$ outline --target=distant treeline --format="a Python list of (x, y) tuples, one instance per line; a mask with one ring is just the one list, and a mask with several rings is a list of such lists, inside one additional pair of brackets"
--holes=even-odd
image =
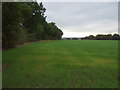
[(80, 38), (82, 39), (93, 40), (120, 40), (120, 35), (118, 34), (112, 34), (114, 35), (110, 34), (99, 34), (95, 36), (91, 35), (84, 38)]
[(46, 16), (44, 14), (46, 10), (43, 5), (42, 3), (32, 2), (5, 2), (3, 3), (2, 4), (2, 42), (2, 47), (5, 48), (10, 48), (22, 43), (26, 42), (30, 42), (42, 40), (56, 40), (61, 39), (61, 37), (63, 34), (63, 32), (56, 26), (54, 22), (48, 23), (46, 20)]

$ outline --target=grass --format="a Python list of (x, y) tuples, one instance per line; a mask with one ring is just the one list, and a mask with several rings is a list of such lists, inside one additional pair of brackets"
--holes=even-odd
[(9, 50), (3, 52), (3, 62), (2, 60), (3, 66), (3, 77), (2, 75), (3, 83), (3, 88), (117, 88), (118, 86), (118, 51), (118, 41), (106, 40), (60, 40), (56, 41), (50, 41), (46, 42), (34, 43), (17, 48), (16, 48)]

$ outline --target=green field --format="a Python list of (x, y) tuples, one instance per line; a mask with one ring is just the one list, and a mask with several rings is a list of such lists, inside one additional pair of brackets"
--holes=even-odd
[(5, 51), (3, 51), (3, 71), (2, 76), (3, 82), (3, 88), (55, 88), (117, 88), (118, 86), (118, 51), (118, 41), (108, 40), (59, 40), (55, 41), (50, 41), (44, 42), (34, 43)]

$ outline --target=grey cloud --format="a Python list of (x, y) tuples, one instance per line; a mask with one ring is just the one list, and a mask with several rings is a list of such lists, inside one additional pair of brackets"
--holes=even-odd
[(83, 2), (50, 2), (47, 2), (43, 3), (47, 10), (46, 14), (47, 16), (47, 20), (48, 22), (52, 22), (52, 21), (56, 23), (63, 31), (64, 32), (90, 32), (90, 33), (94, 32), (108, 33), (117, 32), (118, 13), (118, 9), (117, 7), (118, 3), (116, 2)]

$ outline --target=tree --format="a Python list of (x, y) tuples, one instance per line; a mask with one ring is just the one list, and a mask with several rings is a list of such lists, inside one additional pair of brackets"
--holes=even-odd
[(16, 2), (12, 3), (8, 2), (4, 3), (3, 4), (3, 8), (2, 12), (3, 10), (2, 17), (3, 15), (2, 22), (3, 27), (2, 25), (3, 29), (2, 33), (3, 35), (2, 37), (3, 41), (3, 45), (1, 46), (6, 47), (14, 47), (14, 45), (16, 45), (21, 36), (20, 35), (19, 33), (23, 30), (22, 29), (20, 25), (21, 21), (22, 23), (21, 15), (22, 17), (21, 8), (21, 4)]
[(95, 36), (91, 35), (87, 37), (81, 39), (87, 39), (92, 40), (90, 39), (95, 40), (120, 40), (120, 35), (118, 34), (113, 34), (115, 35), (109, 34), (105, 34), (107, 35), (102, 34), (98, 34), (94, 37)]
[(116, 34), (114, 34), (112, 39), (115, 40), (120, 40), (120, 35), (115, 33)]
[(3, 4), (3, 16), (2, 20), (3, 24), (2, 24), (3, 29), (2, 34), (3, 32), (2, 40), (3, 38), (3, 48), (10, 48), (16, 46), (18, 44), (30, 41), (47, 40), (52, 40), (61, 39), (61, 37), (63, 34), (63, 32), (52, 22), (53, 23), (48, 23), (46, 20), (45, 12), (46, 10), (41, 2), (39, 5), (37, 2), (13, 2), (6, 2), (4, 3)]

